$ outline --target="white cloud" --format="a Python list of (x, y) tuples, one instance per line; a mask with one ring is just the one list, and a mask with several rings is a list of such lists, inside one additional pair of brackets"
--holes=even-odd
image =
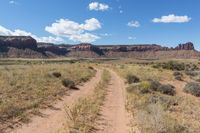
[(15, 4), (15, 1), (12, 0), (8, 2), (11, 4)]
[(127, 25), (130, 27), (136, 27), (136, 28), (140, 27), (140, 23), (137, 21), (130, 21), (130, 23), (129, 21)]
[(46, 37), (40, 37), (34, 36), (36, 37), (32, 36), (34, 38), (39, 42), (52, 43), (57, 43), (55, 44), (60, 43), (64, 43), (65, 42), (64, 39), (63, 39), (60, 37), (54, 37), (50, 36)]
[(123, 13), (123, 10), (118, 11), (121, 13)]
[(129, 36), (128, 39), (131, 40), (135, 40), (136, 38), (137, 37)]
[(161, 18), (154, 18), (152, 21), (155, 23), (185, 23), (190, 21), (191, 19), (191, 18), (185, 15), (186, 16), (177, 16), (173, 14), (171, 14), (167, 16), (161, 16)]
[(45, 37), (39, 37), (29, 32), (27, 32), (23, 30), (17, 29), (13, 31), (10, 30), (0, 25), (0, 35), (7, 36), (30, 36), (37, 40), (39, 42), (54, 43), (60, 43), (65, 41), (61, 38), (59, 37), (51, 37), (53, 36)]
[(100, 23), (97, 19), (93, 18), (87, 20), (85, 20), (85, 24), (82, 24), (80, 25), (84, 30), (91, 31), (98, 29), (102, 28), (101, 27), (101, 24)]
[(10, 4), (14, 5), (18, 5), (19, 3), (14, 0), (10, 0), (9, 3)]
[(87, 19), (84, 24), (80, 24), (76, 22), (66, 19), (62, 19), (58, 20), (50, 26), (48, 26), (44, 29), (47, 31), (57, 36), (69, 38), (67, 39), (77, 42), (93, 42), (100, 38), (100, 37), (93, 34), (86, 32), (89, 31), (93, 31), (101, 28), (101, 24), (97, 19), (93, 18), (89, 19)]
[(93, 2), (89, 4), (89, 10), (101, 11), (105, 11), (109, 9), (109, 5), (103, 3)]
[(69, 36), (69, 39), (76, 42), (77, 41), (83, 42), (87, 42), (90, 43), (88, 42), (93, 42), (100, 38), (100, 37), (97, 36), (90, 33), (84, 33), (82, 34), (76, 34)]

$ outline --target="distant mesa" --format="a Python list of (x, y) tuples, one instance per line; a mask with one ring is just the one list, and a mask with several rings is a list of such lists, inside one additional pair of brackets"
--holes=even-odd
[(36, 49), (37, 48), (37, 44), (36, 40), (29, 36), (0, 36), (0, 46), (13, 47), (23, 49), (28, 48), (32, 49)]
[(19, 57), (24, 58), (43, 58), (66, 57), (79, 57), (83, 58), (86, 57), (90, 58), (107, 57), (114, 57), (119, 58), (117, 57), (140, 58), (199, 58), (200, 56), (200, 52), (196, 51), (192, 42), (181, 44), (174, 48), (162, 47), (161, 45), (155, 44), (145, 44), (117, 45), (93, 45), (89, 43), (83, 43), (75, 45), (65, 44), (57, 45), (49, 43), (44, 43), (36, 42), (36, 40), (29, 36), (0, 36), (0, 57), (2, 58), (6, 57), (17, 58)]

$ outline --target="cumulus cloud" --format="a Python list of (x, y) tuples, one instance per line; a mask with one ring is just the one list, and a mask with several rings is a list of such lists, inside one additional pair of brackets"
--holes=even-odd
[(105, 11), (109, 9), (109, 5), (103, 3), (93, 2), (89, 4), (89, 10), (101, 11)]
[(100, 29), (101, 28), (101, 24), (100, 23), (97, 19), (93, 18), (90, 19), (86, 20), (85, 19), (85, 24), (81, 24), (80, 27), (85, 30), (90, 31), (97, 30), (95, 29)]
[(152, 21), (155, 23), (185, 23), (190, 21), (191, 19), (191, 18), (185, 15), (186, 16), (177, 16), (173, 14), (171, 14), (167, 16), (161, 16), (161, 18), (154, 18)]
[(51, 37), (53, 36), (45, 37), (39, 37), (29, 32), (27, 32), (23, 30), (17, 29), (13, 31), (6, 28), (0, 25), (0, 35), (7, 36), (30, 36), (37, 40), (39, 42), (54, 43), (60, 43), (65, 41), (61, 38), (59, 37)]
[(129, 21), (127, 25), (130, 27), (136, 27), (136, 28), (140, 27), (140, 23), (137, 21), (130, 21), (130, 23)]
[(85, 20), (85, 23), (81, 24), (78, 23), (67, 19), (62, 19), (58, 20), (50, 26), (46, 26), (45, 30), (57, 36), (69, 38), (67, 39), (77, 42), (93, 42), (100, 38), (100, 37), (90, 33), (87, 32), (90, 31), (94, 31), (101, 28), (101, 24), (97, 19), (93, 18)]

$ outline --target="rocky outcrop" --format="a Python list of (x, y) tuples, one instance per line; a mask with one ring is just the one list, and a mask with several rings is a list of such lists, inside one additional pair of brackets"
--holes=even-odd
[(100, 49), (98, 48), (100, 47), (87, 43), (80, 43), (82, 44), (75, 45), (70, 48), (69, 47), (69, 51), (74, 52), (86, 51), (84, 52), (85, 54), (88, 50), (88, 52), (93, 52), (99, 55), (99, 56), (103, 55), (103, 51)]
[(25, 48), (32, 49), (37, 49), (37, 44), (36, 40), (29, 36), (0, 36), (0, 47), (12, 47), (20, 49), (27, 49)]
[(36, 40), (29, 36), (0, 36), (0, 57), (18, 58), (45, 58), (46, 56), (38, 49)]
[(174, 49), (177, 50), (195, 50), (194, 47), (193, 43), (189, 42), (184, 44), (180, 44)]
[(150, 51), (156, 51), (164, 49), (160, 46), (155, 44), (150, 44), (152, 45), (113, 45), (107, 46), (105, 45), (99, 46), (102, 51), (106, 51), (107, 53), (107, 51), (118, 52), (126, 52), (135, 51), (139, 52)]
[(39, 51), (41, 51), (45, 53), (46, 54), (51, 53), (51, 56), (53, 54), (55, 56), (66, 56), (66, 55), (68, 52), (68, 50), (64, 47), (52, 44), (46, 43), (38, 43), (38, 47)]

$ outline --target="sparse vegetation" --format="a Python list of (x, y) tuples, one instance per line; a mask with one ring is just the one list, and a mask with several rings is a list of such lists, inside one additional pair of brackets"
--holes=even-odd
[[(175, 97), (155, 92), (153, 93), (141, 93), (141, 91), (137, 91), (137, 88), (132, 87), (133, 90), (134, 88), (134, 91), (128, 91), (128, 98), (127, 109), (133, 113), (134, 120), (137, 120), (132, 124), (136, 124), (138, 125), (141, 132), (150, 133), (155, 133), (162, 132), (166, 133), (170, 132), (171, 133), (184, 132), (188, 132), (189, 128), (187, 125), (180, 123), (177, 119), (172, 117), (169, 112), (174, 107), (178, 105), (178, 99)], [(145, 83), (146, 85), (144, 86), (150, 86)]]
[(77, 133), (81, 132), (82, 133), (88, 133), (92, 131), (92, 128), (93, 130), (95, 126), (95, 122), (97, 118), (98, 114), (100, 110), (101, 105), (102, 105), (105, 98), (106, 92), (106, 87), (108, 84), (110, 79), (110, 75), (108, 71), (105, 70), (102, 75), (102, 78), (98, 85), (96, 87), (92, 95), (85, 98), (81, 98), (72, 108), (66, 108), (66, 114), (69, 120), (67, 123), (69, 131), (70, 132)]
[[(89, 69), (87, 63), (86, 65), (77, 63), (71, 64), (66, 63), (62, 64), (48, 64), (42, 65), (44, 64), (28, 65), (8, 65), (4, 66), (4, 65), (0, 66), (0, 129), (10, 121), (16, 118), (21, 121), (28, 121), (28, 114), (30, 113), (37, 114), (39, 108), (45, 108), (52, 104), (58, 99), (67, 93), (66, 87), (73, 87), (75, 83), (76, 85), (84, 81), (81, 79), (89, 79), (95, 75), (95, 70)], [(61, 79), (67, 79), (71, 82), (67, 82)]]
[(75, 82), (71, 80), (67, 79), (63, 79), (62, 82), (63, 86), (64, 86), (70, 89), (75, 89), (76, 87), (75, 86)]
[(128, 74), (126, 78), (127, 82), (127, 83), (131, 84), (132, 83), (138, 83), (140, 80), (137, 76), (129, 74)]
[(52, 75), (57, 78), (60, 78), (62, 76), (60, 72), (53, 72)]
[(128, 92), (132, 92), (137, 91), (143, 94), (146, 93), (148, 93), (154, 91), (160, 92), (160, 93), (168, 95), (173, 95), (171, 96), (175, 95), (176, 91), (175, 93), (175, 90), (173, 86), (168, 84), (167, 85), (163, 85), (161, 84), (157, 81), (149, 80), (151, 81), (142, 81), (141, 83), (129, 86), (127, 89)]
[[(184, 72), (188, 70), (186, 65), (185, 65), (185, 69), (170, 71), (173, 69), (154, 68), (150, 68), (151, 64), (145, 66), (143, 65), (136, 65), (133, 63), (127, 64), (123, 67), (118, 67), (118, 65), (114, 66), (114, 68), (119, 74), (125, 78), (129, 74), (136, 75), (140, 78), (140, 82), (131, 84), (127, 88), (127, 102), (126, 106), (127, 110), (131, 112), (133, 117), (133, 121), (132, 126), (138, 128), (140, 132), (151, 133), (157, 133), (161, 132), (166, 133), (170, 132), (171, 133), (188, 133), (199, 132), (200, 130), (199, 124), (200, 119), (199, 115), (200, 109), (198, 106), (199, 102), (197, 98), (195, 101), (194, 97), (189, 96), (185, 97), (180, 96), (179, 94), (175, 95), (175, 89), (172, 85), (174, 78), (181, 76), (181, 82), (184, 78), (184, 81), (192, 80), (196, 80), (196, 78), (199, 74), (195, 77), (184, 75)], [(185, 61), (183, 63), (179, 62), (181, 64), (192, 64)], [(193, 72), (198, 73), (198, 71), (189, 70)], [(157, 62), (152, 64), (158, 64)], [(170, 81), (170, 84), (167, 82)]]
[(182, 81), (183, 79), (183, 74), (181, 72), (177, 71), (176, 70), (173, 74), (176, 80)]
[[(100, 63), (96, 63), (96, 67), (111, 67), (126, 80), (127, 86), (127, 101), (126, 106), (127, 110), (131, 112), (134, 120), (132, 126), (136, 125), (141, 132), (148, 133), (191, 133), (200, 131), (200, 110), (199, 103), (200, 91), (199, 64), (192, 60), (185, 60), (165, 61), (165, 63), (159, 60), (154, 60), (147, 61), (140, 60), (136, 62), (130, 60), (126, 60), (121, 63), (121, 60), (114, 60), (108, 61), (104, 64), (105, 61), (100, 60)], [(95, 74), (95, 70), (92, 61), (85, 63), (82, 60), (80, 64), (75, 61), (68, 61), (64, 62), (60, 61), (54, 61), (50, 63), (47, 61), (41, 62), (43, 61), (15, 61), (14, 63), (11, 61), (2, 61), (0, 68), (0, 130), (4, 125), (4, 121), (9, 122), (16, 118), (16, 119), (27, 123), (29, 119), (29, 113), (38, 114), (40, 108), (45, 108), (51, 105), (55, 101), (67, 93), (67, 89), (77, 89), (77, 85), (90, 79)], [(91, 132), (95, 127), (97, 116), (106, 94), (106, 87), (109, 81), (109, 72), (104, 72), (102, 80), (95, 88), (94, 93), (85, 98), (81, 98), (73, 107), (69, 108), (66, 107), (66, 112), (69, 119), (67, 126), (69, 126), (70, 132)], [(184, 86), (185, 82), (188, 82), (181, 93), (178, 91), (182, 91), (182, 86)], [(184, 92), (192, 94), (190, 95), (185, 95)], [(180, 85), (181, 87), (177, 89)]]
[(170, 95), (174, 96), (176, 92), (175, 91), (175, 90), (174, 86), (173, 86), (169, 84), (165, 85), (161, 85), (158, 87), (158, 91), (164, 94)]
[(192, 76), (193, 77), (198, 75), (199, 73), (200, 72), (192, 71), (185, 71), (185, 74), (189, 76)]
[(150, 89), (154, 91), (157, 91), (159, 87), (160, 85), (161, 87), (161, 83), (159, 81), (155, 80), (149, 80), (150, 84)]
[(184, 87), (184, 91), (187, 93), (189, 93), (195, 96), (200, 97), (200, 84), (199, 83), (191, 82), (185, 85), (187, 86)]
[(185, 70), (186, 67), (184, 63), (180, 63), (175, 61), (168, 61), (170, 62), (158, 63), (152, 66), (155, 68), (159, 68), (171, 70), (176, 71), (180, 71)]
[(181, 72), (177, 71), (176, 71), (172, 74), (175, 76), (180, 76), (178, 75), (183, 76), (183, 75)]

